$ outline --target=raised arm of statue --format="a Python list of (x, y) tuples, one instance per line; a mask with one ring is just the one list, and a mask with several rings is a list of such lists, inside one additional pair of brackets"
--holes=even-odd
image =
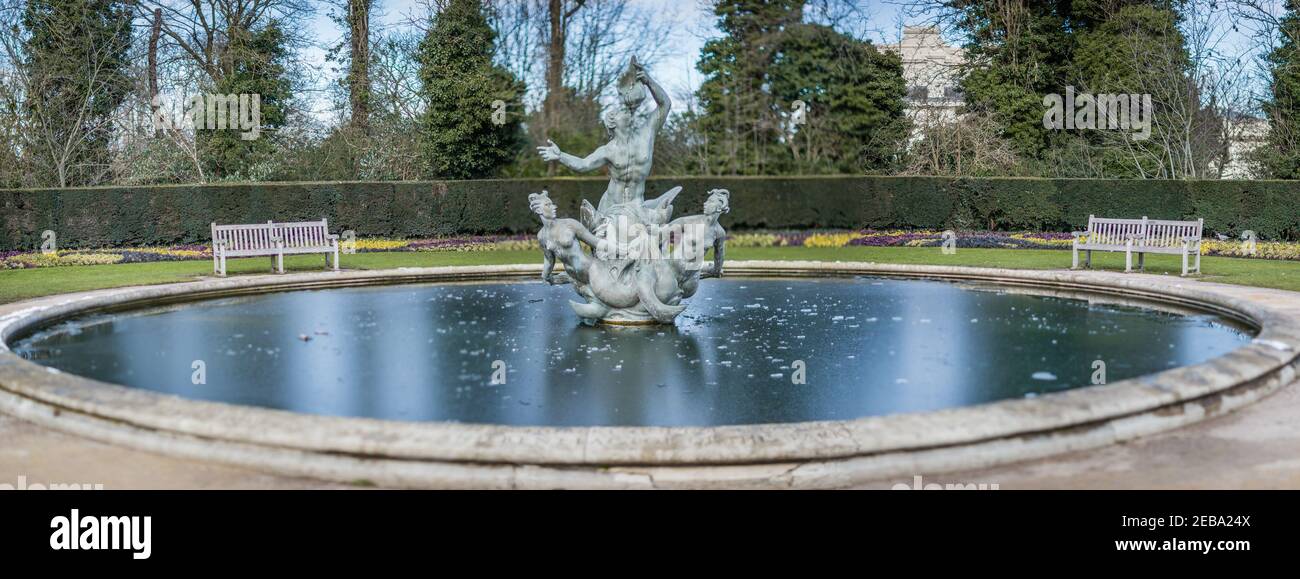
[(548, 146), (537, 147), (539, 155), (546, 161), (558, 161), (565, 166), (577, 172), (590, 172), (603, 166), (608, 162), (603, 145), (585, 158), (581, 158), (561, 151), (553, 141), (548, 140)]
[(644, 68), (639, 68), (637, 74), (637, 80), (645, 84), (649, 90), (657, 106), (653, 114), (654, 125), (656, 130), (660, 129), (666, 121), (671, 110), (671, 99), (663, 88), (652, 78), (645, 72)]

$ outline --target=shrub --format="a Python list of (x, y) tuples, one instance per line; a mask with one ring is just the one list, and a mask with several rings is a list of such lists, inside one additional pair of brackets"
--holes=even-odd
[[(953, 229), (1067, 231), (1083, 229), (1089, 216), (1205, 219), (1206, 233), (1239, 236), (1243, 230), (1254, 230), (1261, 240), (1300, 240), (1300, 181), (1207, 181), (841, 176), (819, 177), (660, 177), (647, 181), (646, 198), (656, 197), (677, 184), (684, 188), (674, 203), (676, 216), (698, 213), (709, 189), (730, 189), (732, 210), (721, 219), (728, 231), (806, 229)], [(527, 193), (548, 189), (561, 216), (577, 217), (582, 198), (596, 203), (608, 184), (603, 178), (559, 178), (408, 182), (227, 183), (203, 185), (109, 187), (35, 190), (0, 190), (0, 249), (36, 249), (44, 229), (56, 231), (60, 248), (157, 246), (208, 241), (210, 223), (247, 223), (328, 218), (332, 232), (351, 230), (359, 237), (414, 238), (478, 234), (535, 232), (539, 224), (527, 205)]]

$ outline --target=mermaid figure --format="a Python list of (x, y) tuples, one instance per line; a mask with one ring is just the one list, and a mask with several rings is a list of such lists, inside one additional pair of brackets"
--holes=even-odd
[[(573, 281), (578, 284), (587, 285), (591, 259), (578, 243), (579, 240), (593, 247), (597, 247), (602, 240), (593, 235), (582, 223), (573, 219), (556, 217), (556, 208), (547, 191), (529, 194), (529, 205), (533, 212), (539, 216), (543, 225), (537, 236), (544, 255), (544, 265), (541, 279), (548, 284), (557, 285)], [(564, 265), (564, 274), (554, 275), (554, 266), (557, 259)]]

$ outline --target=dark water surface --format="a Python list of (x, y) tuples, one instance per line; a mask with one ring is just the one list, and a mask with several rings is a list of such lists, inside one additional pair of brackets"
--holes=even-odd
[[(978, 291), (939, 281), (849, 278), (841, 279), (727, 279), (706, 281), (675, 327), (625, 328), (583, 326), (567, 305), (573, 289), (536, 283), (442, 284), (330, 289), (230, 298), (125, 313), (90, 316), (51, 327), (14, 345), (21, 355), (73, 374), (184, 397), (326, 415), (520, 425), (723, 425), (839, 419), (938, 409), (1041, 394), (1091, 384), (1094, 360), (1103, 360), (1109, 382), (1209, 360), (1246, 343), (1251, 337), (1214, 316), (1173, 314), (1144, 308), (996, 291)], [(505, 384), (491, 385), (494, 369), (504, 367)], [(205, 383), (193, 384), (198, 360), (206, 373)], [(792, 384), (801, 366), (806, 384)]]

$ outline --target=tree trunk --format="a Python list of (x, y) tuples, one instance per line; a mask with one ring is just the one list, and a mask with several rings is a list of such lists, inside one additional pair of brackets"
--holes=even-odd
[[(158, 110), (160, 106), (158, 81), (157, 58), (158, 45), (162, 27), (162, 12), (161, 8), (154, 9), (152, 28), (148, 48), (148, 86), (152, 119), (158, 119)], [(162, 127), (155, 127), (155, 138), (162, 136)]]
[(348, 0), (348, 18), (350, 30), (350, 60), (349, 81), (351, 125), (364, 131), (369, 127), (370, 98), (370, 83), (368, 67), (370, 58), (369, 43), (369, 16), (372, 0)]
[(545, 124), (548, 129), (556, 126), (554, 118), (560, 108), (563, 95), (563, 80), (565, 53), (565, 34), (563, 0), (549, 0), (548, 9), (549, 31), (548, 37), (546, 81), (547, 94), (543, 106)]

